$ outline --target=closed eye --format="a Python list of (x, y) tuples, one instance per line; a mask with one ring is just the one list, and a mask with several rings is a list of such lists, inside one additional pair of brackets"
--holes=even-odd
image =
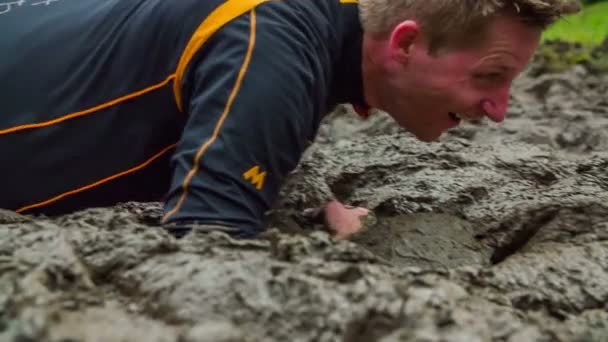
[(499, 80), (503, 78), (504, 76), (504, 74), (499, 72), (490, 72), (488, 73), (479, 73), (474, 75), (474, 76), (476, 79), (493, 81)]

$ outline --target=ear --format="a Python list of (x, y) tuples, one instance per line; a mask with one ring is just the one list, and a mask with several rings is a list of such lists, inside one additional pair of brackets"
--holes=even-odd
[(411, 54), (411, 50), (414, 43), (419, 34), (419, 26), (417, 22), (412, 20), (407, 20), (398, 24), (391, 33), (389, 40), (389, 55), (395, 60), (403, 64), (407, 64)]

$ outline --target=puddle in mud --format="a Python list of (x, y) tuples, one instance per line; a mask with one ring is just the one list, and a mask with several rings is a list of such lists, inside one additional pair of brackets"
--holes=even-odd
[(488, 265), (493, 250), (475, 238), (475, 230), (470, 222), (450, 214), (432, 213), (421, 213), (417, 214), (387, 217), (379, 217), (377, 224), (352, 240), (361, 245), (390, 262), (397, 267), (412, 266), (433, 269), (449, 269), (461, 266), (472, 265)]

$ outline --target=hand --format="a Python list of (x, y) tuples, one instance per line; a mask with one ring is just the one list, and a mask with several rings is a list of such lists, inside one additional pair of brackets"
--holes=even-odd
[(339, 239), (345, 239), (361, 230), (363, 227), (362, 219), (369, 214), (369, 209), (358, 207), (352, 207), (346, 206), (335, 200), (332, 201), (327, 203), (324, 209), (326, 223), (333, 234)]

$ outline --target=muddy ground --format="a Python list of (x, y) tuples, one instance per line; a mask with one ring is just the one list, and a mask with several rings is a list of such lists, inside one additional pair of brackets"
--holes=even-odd
[[(286, 186), (277, 207), (270, 217), (273, 229), (257, 240), (236, 241), (221, 233), (191, 234), (178, 241), (157, 227), (161, 212), (158, 203), (127, 203), (111, 208), (96, 208), (53, 219), (0, 212), (0, 341), (383, 341), (505, 341), (608, 341), (608, 75), (579, 66), (557, 74), (532, 72), (517, 81), (507, 122), (500, 124), (484, 122), (466, 123), (432, 144), (417, 142), (382, 113), (362, 122), (346, 109), (333, 113)], [(317, 206), (329, 194), (349, 203), (373, 209), (366, 230), (349, 241), (336, 241), (311, 221), (306, 209)]]

